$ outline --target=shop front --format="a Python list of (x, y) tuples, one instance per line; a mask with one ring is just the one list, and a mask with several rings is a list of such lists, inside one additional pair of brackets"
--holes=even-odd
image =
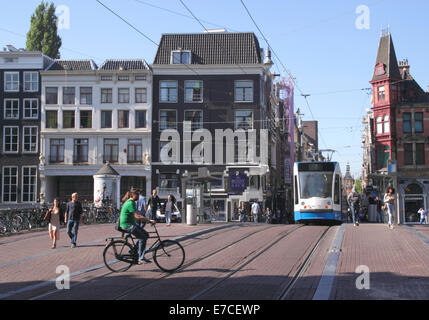
[(426, 203), (427, 194), (424, 191), (424, 186), (417, 182), (414, 182), (407, 185), (403, 188), (403, 220), (406, 224), (415, 224), (420, 222), (420, 216), (418, 212), (420, 208), (427, 210)]

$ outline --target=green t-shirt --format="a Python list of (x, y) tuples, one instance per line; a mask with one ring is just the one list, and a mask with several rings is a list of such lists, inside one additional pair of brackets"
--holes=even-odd
[(134, 224), (135, 224), (135, 221), (134, 212), (136, 212), (136, 207), (134, 202), (132, 199), (128, 199), (123, 205), (121, 209), (120, 220), (120, 227), (124, 229), (129, 227)]

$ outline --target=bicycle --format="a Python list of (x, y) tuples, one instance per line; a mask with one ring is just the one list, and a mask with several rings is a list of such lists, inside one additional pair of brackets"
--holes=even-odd
[[(138, 240), (129, 233), (128, 232), (125, 238), (119, 237), (111, 237), (106, 239), (108, 242), (103, 252), (103, 260), (107, 268), (113, 272), (125, 272), (134, 265), (138, 265)], [(153, 259), (155, 263), (162, 271), (169, 272), (173, 272), (180, 268), (183, 264), (185, 259), (185, 253), (184, 249), (180, 243), (174, 240), (162, 240), (154, 224), (155, 232), (147, 232), (150, 234), (156, 234), (156, 236), (149, 236), (149, 239), (157, 239), (146, 252), (150, 252), (153, 251)], [(117, 228), (118, 231), (125, 232), (123, 229)]]

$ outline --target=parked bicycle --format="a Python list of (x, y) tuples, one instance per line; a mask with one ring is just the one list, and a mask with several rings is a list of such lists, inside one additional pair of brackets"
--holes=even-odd
[[(108, 269), (114, 272), (125, 272), (132, 266), (138, 264), (138, 240), (129, 233), (126, 234), (125, 239), (121, 237), (112, 237), (105, 240), (110, 242), (108, 242), (103, 252), (103, 259), (105, 264)], [(153, 259), (156, 265), (162, 270), (166, 272), (173, 272), (180, 268), (183, 264), (185, 259), (185, 253), (184, 249), (180, 243), (174, 240), (162, 240), (155, 225), (153, 225), (155, 232), (147, 232), (150, 234), (156, 234), (156, 236), (150, 236), (149, 239), (157, 239), (146, 252), (153, 252)], [(123, 231), (119, 227), (118, 231)]]

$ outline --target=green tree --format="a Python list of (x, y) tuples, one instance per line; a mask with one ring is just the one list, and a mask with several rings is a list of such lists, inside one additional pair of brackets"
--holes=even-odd
[(355, 182), (356, 190), (359, 194), (362, 194), (362, 187), (361, 182), (358, 178)]
[(52, 2), (50, 5), (42, 0), (41, 4), (37, 8), (31, 18), (31, 24), (29, 32), (27, 34), (27, 38), (26, 47), (28, 51), (39, 51), (52, 58), (60, 58), (59, 50), (62, 43), (61, 39), (57, 33), (57, 17), (55, 14), (55, 7)]

